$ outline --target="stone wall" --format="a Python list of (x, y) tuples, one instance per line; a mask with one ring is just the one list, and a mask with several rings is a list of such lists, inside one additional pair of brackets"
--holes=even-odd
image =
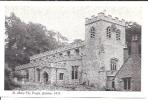
[[(99, 88), (102, 89), (108, 87), (105, 85), (109, 85), (109, 88), (111, 84), (107, 84), (107, 76), (106, 72), (111, 70), (110, 65), (111, 61), (110, 63), (111, 58), (116, 58), (118, 59), (117, 70), (119, 70), (122, 65), (124, 61), (124, 57), (123, 55), (124, 53), (123, 48), (125, 48), (125, 22), (124, 20), (120, 20), (117, 18), (115, 18), (115, 19), (110, 16), (107, 16), (102, 13), (99, 13), (98, 16), (92, 16), (89, 20), (89, 18), (86, 19), (85, 26), (85, 36), (86, 54), (86, 58), (84, 62), (85, 62), (86, 70), (87, 77), (90, 85), (94, 85), (94, 86)], [(120, 40), (116, 40), (116, 33), (115, 31), (111, 32), (111, 38), (107, 38), (106, 36), (107, 28), (108, 26), (112, 27), (113, 25), (115, 29), (113, 30), (120, 30)], [(94, 38), (91, 37), (91, 29), (92, 27), (95, 28)]]

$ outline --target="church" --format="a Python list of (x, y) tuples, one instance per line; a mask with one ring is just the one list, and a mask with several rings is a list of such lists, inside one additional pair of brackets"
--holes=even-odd
[(124, 63), (124, 57), (125, 53), (124, 51), (127, 47), (126, 48), (125, 33), (126, 23), (124, 19), (120, 20), (116, 17), (114, 18), (110, 15), (105, 15), (105, 14), (101, 12), (96, 16), (91, 16), (91, 18), (86, 18), (85, 21), (85, 40), (81, 42), (72, 43), (63, 47), (56, 49), (52, 51), (48, 51), (43, 53), (37, 54), (30, 57), (30, 63), (18, 66), (16, 66), (15, 71), (20, 73), (25, 76), (24, 77), (21, 81), (26, 82), (33, 82), (37, 83), (54, 85), (63, 86), (67, 86), (69, 85), (74, 86), (82, 84), (97, 88), (99, 90), (104, 90), (108, 89), (110, 90), (114, 90), (115, 86), (114, 87), (115, 83), (114, 80), (115, 76), (120, 69), (121, 67)]

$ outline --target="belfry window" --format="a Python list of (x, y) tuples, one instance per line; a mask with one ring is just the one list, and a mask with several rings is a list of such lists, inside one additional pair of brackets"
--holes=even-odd
[(117, 70), (117, 66), (118, 60), (116, 58), (112, 58), (111, 61), (111, 70)]
[(76, 55), (79, 55), (79, 49), (77, 49), (79, 48), (75, 49)]
[(72, 79), (78, 79), (78, 66), (72, 66)]
[(116, 40), (120, 40), (120, 30), (117, 30), (116, 35)]
[(111, 38), (111, 27), (107, 27), (106, 37), (109, 38)]
[(90, 29), (90, 36), (91, 38), (95, 38), (95, 29), (96, 28), (92, 27)]

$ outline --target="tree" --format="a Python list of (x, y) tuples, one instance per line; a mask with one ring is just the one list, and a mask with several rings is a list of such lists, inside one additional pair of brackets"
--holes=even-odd
[(131, 44), (132, 36), (135, 34), (137, 34), (138, 38), (139, 48), (139, 52), (141, 55), (141, 25), (137, 24), (139, 23), (133, 22), (129, 22), (127, 23), (128, 27), (126, 29), (126, 38), (127, 46), (129, 50), (129, 55), (131, 51)]
[[(15, 66), (27, 63), (29, 62), (29, 57), (35, 54), (41, 53), (46, 51), (55, 49), (63, 45), (64, 45), (61, 41), (57, 41), (55, 37), (55, 35), (58, 33), (51, 31), (50, 31), (44, 26), (38, 23), (34, 23), (30, 22), (26, 24), (27, 23), (25, 23), (13, 13), (11, 13), (11, 15), (5, 17), (5, 33), (6, 37), (5, 42), (5, 63), (7, 63), (9, 68), (13, 71), (15, 68)], [(63, 40), (64, 40), (68, 39), (60, 34), (60, 36), (59, 38)], [(6, 75), (7, 79), (9, 75)], [(8, 79), (7, 81), (9, 81)]]

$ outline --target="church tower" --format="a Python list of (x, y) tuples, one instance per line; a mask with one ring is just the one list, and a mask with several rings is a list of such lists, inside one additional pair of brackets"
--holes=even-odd
[(87, 80), (88, 84), (99, 88), (101, 89), (108, 88), (113, 88), (114, 83), (112, 81), (113, 78), (116, 73), (120, 68), (122, 65), (124, 61), (124, 51), (123, 51), (125, 47), (125, 22), (124, 20), (120, 20), (116, 17), (114, 18), (113, 19), (111, 15), (106, 16), (103, 12), (97, 14), (97, 16), (93, 16), (90, 18), (86, 18), (85, 21), (85, 36), (86, 52), (86, 56), (85, 71), (87, 75)]

